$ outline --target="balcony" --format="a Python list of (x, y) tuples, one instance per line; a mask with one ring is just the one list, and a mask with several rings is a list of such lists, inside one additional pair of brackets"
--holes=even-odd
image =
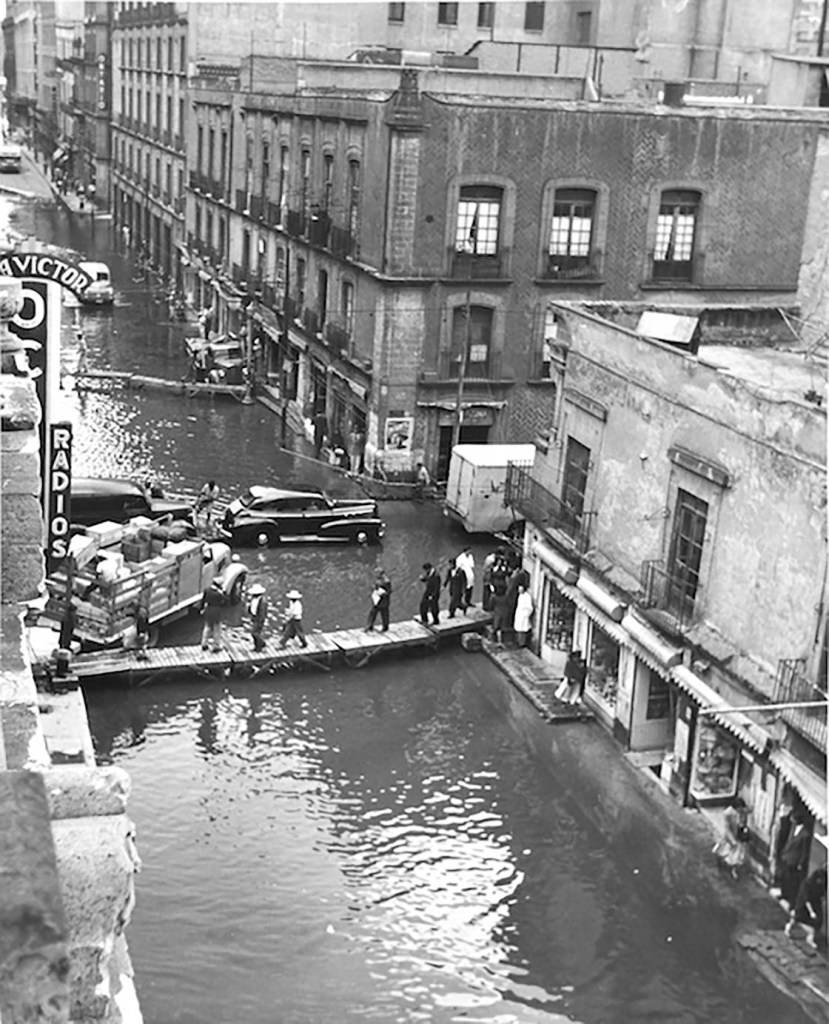
[(640, 582), (644, 595), (641, 604), (647, 616), (664, 629), (677, 635), (684, 635), (697, 619), (700, 591), (698, 580), (687, 568), (679, 566), (671, 572), (660, 559), (641, 563)]
[(290, 296), (285, 296), (283, 308), (286, 321), (293, 321), (297, 319), (301, 311), (300, 306), (294, 298)]
[(260, 196), (250, 194), (249, 197), (249, 212), (252, 219), (259, 221), (264, 221), (265, 200)]
[(263, 282), (262, 289), (262, 303), (266, 306), (272, 309), (278, 310), (281, 305), (278, 295), (274, 286)]
[(266, 217), (266, 222), (268, 225), (273, 227), (281, 225), (282, 221), (281, 205), (269, 201), (267, 204)]
[[(827, 688), (825, 680), (821, 686), (809, 680), (805, 673), (805, 663), (801, 658), (779, 661), (773, 703), (807, 703), (827, 700)], [(827, 747), (827, 708), (825, 707), (795, 708), (784, 709), (778, 713), (784, 722), (811, 742), (821, 751), (825, 751)]]
[(245, 286), (249, 278), (250, 274), (248, 268), (233, 262), (231, 270), (231, 277), (235, 285)]
[(306, 219), (304, 211), (292, 210), (288, 209), (285, 220), (285, 229), (292, 237), (300, 237), (304, 236), (306, 228)]
[(325, 339), (328, 345), (334, 353), (347, 358), (350, 346), (350, 333), (344, 326), (328, 321), (325, 326)]
[(543, 276), (547, 280), (583, 280), (598, 279), (600, 273), (599, 258), (598, 252), (583, 256), (573, 256), (553, 254), (548, 254)]
[(319, 315), (315, 310), (308, 308), (303, 310), (302, 317), (303, 326), (308, 333), (316, 336), (320, 330)]
[(162, 133), (162, 141), (165, 146), (171, 147), (172, 137), (172, 132), (168, 129), (164, 129)]
[(479, 255), (461, 252), (450, 249), (450, 260), (451, 276), (456, 279), (469, 280), (494, 280), (507, 278), (509, 270), (509, 250), (503, 249), (494, 255)]
[(557, 531), (570, 541), (577, 552), (582, 553), (590, 547), (590, 532), (596, 512), (578, 513), (568, 507), (556, 496), (533, 477), (531, 467), (510, 463), (508, 467), (504, 503), (513, 508), (518, 515), (542, 529)]
[(330, 249), (333, 255), (342, 258), (354, 256), (358, 254), (358, 246), (354, 237), (345, 229), (332, 226), (330, 230)]
[[(486, 361), (467, 361), (465, 369), (464, 378), (466, 382), (502, 380), (502, 352), (489, 350)], [(460, 368), (460, 359), (458, 355), (444, 350), (440, 355), (438, 373), (438, 379), (442, 381), (457, 381)]]
[(249, 193), (245, 190), (237, 189), (235, 193), (235, 209), (237, 213), (244, 214), (249, 213)]
[(330, 219), (326, 213), (323, 212), (312, 215), (310, 219), (308, 236), (311, 244), (321, 247), (327, 247), (329, 242), (329, 236), (331, 232), (331, 224)]

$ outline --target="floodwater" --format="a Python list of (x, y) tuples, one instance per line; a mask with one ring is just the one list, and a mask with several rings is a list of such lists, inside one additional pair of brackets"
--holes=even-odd
[[(802, 1024), (802, 1012), (768, 986), (735, 950), (737, 915), (695, 834), (643, 792), (613, 743), (596, 726), (546, 726), (485, 657), (457, 651), (378, 662), (363, 670), (308, 671), (247, 681), (198, 679), (134, 690), (91, 688), (86, 697), (98, 757), (128, 769), (134, 786), (130, 807), (144, 864), (128, 935), (147, 1024), (337, 1024), (344, 1021), (630, 1024)], [(193, 488), (214, 476), (227, 494), (256, 482), (337, 483), (310, 476), (309, 464), (278, 449), (275, 418), (259, 408), (161, 394), (70, 395), (77, 473), (155, 476), (172, 489)], [(275, 597), (293, 585), (304, 591), (307, 627), (326, 629), (363, 623), (374, 566), (386, 564), (394, 582), (392, 617), (414, 614), (420, 563), (456, 553), (464, 539), (432, 505), (384, 504), (388, 533), (381, 548), (311, 547), (242, 551), (252, 573)], [(82, 228), (49, 206), (16, 207), (15, 228), (110, 263), (120, 294), (115, 310), (82, 312), (91, 366), (183, 374), (182, 328), (162, 324), (165, 309), (130, 265), (108, 251), (106, 227)], [(484, 537), (473, 542), (478, 563), (491, 545)], [(186, 621), (171, 636), (184, 637), (198, 627)], [(75, 358), (68, 330), (64, 366)]]

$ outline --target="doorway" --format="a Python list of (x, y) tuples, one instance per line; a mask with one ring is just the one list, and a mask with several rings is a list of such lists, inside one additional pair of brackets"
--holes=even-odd
[[(439, 481), (445, 481), (448, 477), (448, 471), (451, 454), (453, 431), (453, 426), (442, 426), (440, 429), (438, 458), (435, 470), (435, 478)], [(490, 429), (489, 425), (462, 425), (459, 434), (459, 443), (470, 444), (483, 444), (488, 443), (488, 437)]]

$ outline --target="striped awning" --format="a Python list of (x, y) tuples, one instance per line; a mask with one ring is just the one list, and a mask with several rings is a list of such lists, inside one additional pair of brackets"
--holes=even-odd
[(792, 755), (790, 751), (780, 748), (773, 751), (770, 757), (770, 761), (780, 774), (798, 793), (806, 806), (825, 829), (827, 824), (827, 785), (826, 780), (810, 769)]

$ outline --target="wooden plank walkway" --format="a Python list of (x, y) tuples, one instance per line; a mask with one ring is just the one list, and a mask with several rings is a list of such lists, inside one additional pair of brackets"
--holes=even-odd
[(363, 667), (377, 654), (419, 648), (426, 650), (434, 649), (443, 638), (455, 639), (468, 632), (479, 632), (491, 623), (491, 614), (472, 608), (450, 620), (443, 611), (439, 625), (426, 627), (416, 620), (391, 623), (387, 632), (367, 632), (363, 629), (340, 630), (324, 633), (312, 632), (307, 635), (307, 647), (303, 648), (294, 639), (283, 649), (276, 638), (269, 639), (262, 651), (254, 651), (250, 643), (231, 638), (219, 652), (205, 650), (197, 645), (151, 648), (147, 660), (139, 659), (134, 651), (100, 651), (80, 655), (73, 659), (72, 667), (81, 684), (124, 682), (139, 686), (175, 674), (185, 673), (211, 676), (236, 674), (254, 676), (279, 669), (291, 669), (303, 666), (326, 670), (332, 661), (339, 660), (352, 667)]
[(583, 702), (573, 705), (555, 698), (555, 692), (562, 679), (561, 675), (553, 674), (550, 666), (524, 648), (504, 648), (487, 640), (483, 640), (483, 649), (493, 662), (499, 666), (513, 685), (525, 696), (547, 722), (558, 723), (593, 720), (594, 715)]
[(216, 395), (233, 397), (239, 400), (244, 396), (246, 390), (244, 385), (172, 380), (124, 371), (96, 370), (86, 370), (74, 375), (76, 389), (80, 391), (105, 390), (113, 388), (163, 390), (170, 391), (190, 397), (204, 396), (211, 397)]

